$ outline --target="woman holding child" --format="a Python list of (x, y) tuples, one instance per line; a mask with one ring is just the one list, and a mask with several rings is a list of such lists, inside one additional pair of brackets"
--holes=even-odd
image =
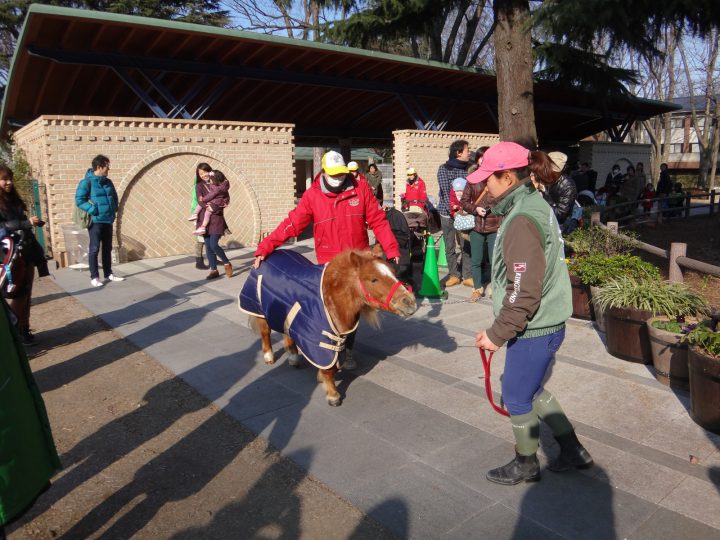
[(195, 212), (191, 218), (196, 221), (199, 225), (193, 234), (204, 238), (210, 272), (205, 278), (209, 280), (218, 278), (220, 274), (217, 268), (218, 259), (223, 263), (226, 276), (232, 277), (232, 266), (223, 249), (219, 244), (220, 239), (228, 228), (224, 216), (224, 209), (229, 205), (229, 182), (220, 170), (203, 171), (202, 176), (198, 165), (198, 178), (202, 181), (196, 182), (196, 195), (198, 203)]

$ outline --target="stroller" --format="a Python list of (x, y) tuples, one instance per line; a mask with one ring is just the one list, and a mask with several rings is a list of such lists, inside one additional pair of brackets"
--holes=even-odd
[(416, 201), (405, 201), (403, 198), (402, 203), (403, 212), (392, 207), (385, 207), (386, 216), (399, 247), (400, 253), (400, 260), (398, 264), (391, 263), (395, 269), (398, 279), (411, 285), (414, 290), (418, 290), (422, 283), (426, 248), (428, 235), (435, 233), (441, 230), (439, 214), (428, 200), (426, 209), (418, 205)]

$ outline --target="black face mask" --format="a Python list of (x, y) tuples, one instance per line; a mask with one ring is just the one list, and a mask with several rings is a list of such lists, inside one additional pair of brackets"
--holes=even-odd
[(408, 177), (407, 179), (407, 183), (412, 185), (416, 181), (416, 177)]

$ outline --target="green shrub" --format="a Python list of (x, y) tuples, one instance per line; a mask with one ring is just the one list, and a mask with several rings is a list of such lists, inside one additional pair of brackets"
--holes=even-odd
[(720, 332), (717, 332), (717, 320), (712, 321), (704, 321), (696, 326), (683, 340), (697, 346), (703, 350), (706, 354), (720, 359)]
[(628, 254), (637, 246), (637, 242), (633, 236), (621, 235), (614, 234), (605, 228), (596, 226), (588, 229), (577, 229), (568, 235), (565, 239), (566, 245), (570, 247), (575, 254), (580, 256), (595, 255), (599, 254), (608, 256), (624, 254)]
[(650, 280), (637, 279), (626, 276), (619, 276), (604, 283), (593, 299), (602, 310), (606, 310), (612, 307), (623, 308), (633, 308), (647, 311), (673, 319), (686, 316), (704, 316), (710, 312), (710, 308), (706, 300), (702, 296), (688, 288), (685, 284)]
[(597, 254), (571, 259), (568, 264), (570, 272), (578, 276), (583, 283), (590, 286), (599, 286), (611, 279), (620, 276), (629, 276), (641, 280), (660, 280), (661, 276), (658, 268), (636, 256), (628, 255), (620, 255), (608, 256)]

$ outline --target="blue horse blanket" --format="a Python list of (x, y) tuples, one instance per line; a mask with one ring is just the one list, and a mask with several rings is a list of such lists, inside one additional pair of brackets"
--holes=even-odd
[(258, 269), (252, 269), (240, 293), (239, 306), (240, 310), (254, 316), (265, 318), (272, 330), (289, 335), (295, 342), (300, 351), (310, 363), (321, 369), (328, 369), (337, 363), (339, 354), (345, 347), (346, 334), (340, 334), (335, 327), (327, 311), (322, 296), (322, 283), (326, 265), (314, 265), (308, 259), (293, 251), (280, 249), (275, 251), (263, 261)]

